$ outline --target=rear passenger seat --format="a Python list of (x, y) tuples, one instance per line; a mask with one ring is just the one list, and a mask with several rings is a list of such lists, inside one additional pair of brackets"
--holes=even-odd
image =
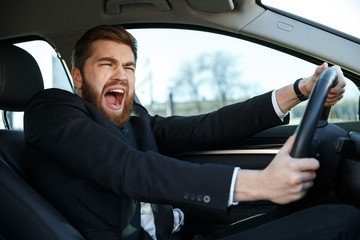
[[(61, 240), (84, 239), (60, 213), (56, 210), (27, 183), (24, 171), (24, 164), (26, 160), (26, 149), (23, 131), (9, 130), (0, 130), (0, 240), (5, 239), (43, 239), (50, 240), (54, 239)], [(24, 50), (6, 42), (0, 42), (0, 109), (4, 111), (24, 111), (28, 100), (37, 92), (43, 89), (43, 82), (40, 70), (34, 58)]]

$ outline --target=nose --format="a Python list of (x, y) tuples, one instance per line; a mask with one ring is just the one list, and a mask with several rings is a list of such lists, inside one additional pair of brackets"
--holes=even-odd
[(121, 81), (125, 81), (127, 80), (127, 76), (125, 70), (122, 66), (120, 66), (115, 70), (114, 77), (113, 75), (114, 79)]

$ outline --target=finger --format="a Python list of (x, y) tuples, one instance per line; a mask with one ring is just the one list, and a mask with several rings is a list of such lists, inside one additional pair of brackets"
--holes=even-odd
[(315, 74), (316, 78), (320, 75), (322, 71), (328, 67), (328, 63), (326, 62), (325, 62), (324, 63), (316, 68)]
[(334, 105), (342, 99), (344, 95), (339, 95), (341, 96), (338, 96), (335, 98), (336, 97), (332, 98), (328, 98), (325, 102), (324, 106), (327, 107), (331, 106), (330, 107)]
[(339, 100), (345, 95), (341, 94), (338, 94), (334, 95), (332, 94), (328, 96), (326, 100), (328, 102), (334, 102)]
[(316, 173), (313, 171), (305, 171), (307, 172), (302, 172), (301, 175), (302, 182), (304, 182), (313, 181), (316, 177)]
[(306, 171), (304, 172), (298, 172), (293, 179), (294, 180), (289, 182), (293, 184), (294, 185), (300, 185), (305, 182), (312, 181), (316, 178), (316, 173), (313, 171)]
[(329, 94), (341, 94), (345, 92), (345, 90), (346, 82), (344, 81), (340, 81), (342, 82), (337, 82), (337, 84), (333, 87), (330, 89)]
[(337, 96), (336, 98), (329, 98), (325, 101), (325, 105), (329, 105), (332, 106), (336, 104), (338, 102), (343, 98), (343, 95), (339, 95), (341, 96)]
[(325, 62), (321, 65), (320, 64), (321, 72), (325, 69), (328, 68), (328, 64), (329, 63)]
[(345, 91), (345, 87), (346, 83), (343, 81), (339, 82), (338, 81), (337, 85), (330, 90), (326, 100), (325, 104), (324, 104), (326, 107), (335, 105), (335, 104), (343, 98)]
[(312, 187), (313, 187), (314, 184), (313, 181), (307, 181), (309, 182), (304, 182), (301, 184), (300, 185), (300, 191), (302, 192), (306, 192)]
[(319, 161), (313, 158), (298, 158), (296, 162), (296, 166), (298, 170), (302, 172), (309, 171), (313, 171), (317, 170), (320, 166)]
[(282, 154), (285, 153), (289, 154), (291, 151), (295, 137), (295, 135), (294, 135), (290, 137), (289, 137), (283, 146), (280, 150), (278, 154)]
[(345, 93), (345, 88), (339, 87), (335, 87), (331, 89), (330, 90), (328, 96), (329, 97), (335, 97)]
[(332, 89), (334, 92), (334, 88), (335, 90), (344, 89), (346, 85), (346, 82), (343, 76), (339, 77), (339, 75), (336, 84)]
[(331, 67), (336, 70), (337, 74), (337, 80), (335, 88), (343, 88), (347, 85), (346, 84), (345, 78), (341, 69), (339, 66), (335, 65), (336, 66)]
[(331, 67), (334, 68), (336, 71), (339, 79), (340, 78), (344, 79), (344, 77), (343, 73), (341, 69), (338, 65), (335, 65)]

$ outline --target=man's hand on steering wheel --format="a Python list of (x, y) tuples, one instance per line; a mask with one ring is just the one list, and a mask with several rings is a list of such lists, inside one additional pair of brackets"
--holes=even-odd
[[(342, 71), (340, 67), (338, 66), (333, 66), (333, 67), (336, 71), (338, 75), (337, 82), (335, 86), (331, 89), (324, 105), (326, 107), (330, 107), (334, 105), (343, 98), (344, 93), (346, 84), (344, 76)], [(328, 68), (328, 64), (326, 62), (316, 68), (315, 73), (311, 76), (307, 78), (304, 78), (299, 84), (299, 90), (305, 95), (303, 96), (309, 97), (315, 83), (318, 77), (324, 69)]]

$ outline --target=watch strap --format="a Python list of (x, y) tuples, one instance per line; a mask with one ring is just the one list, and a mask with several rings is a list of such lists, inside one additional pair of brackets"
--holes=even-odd
[(303, 95), (299, 89), (299, 83), (301, 79), (302, 81), (302, 78), (298, 79), (297, 79), (294, 84), (293, 87), (295, 92), (297, 96), (300, 101), (304, 101), (308, 99), (305, 95)]

